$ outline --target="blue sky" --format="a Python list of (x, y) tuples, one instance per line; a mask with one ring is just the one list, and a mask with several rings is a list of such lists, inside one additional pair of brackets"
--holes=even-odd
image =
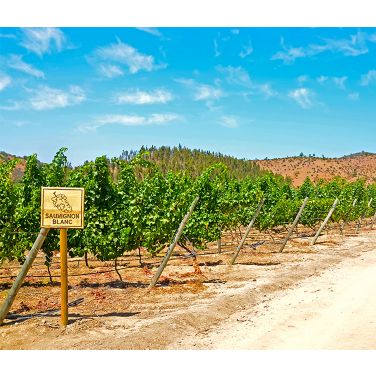
[(0, 28), (0, 149), (18, 155), (26, 155), (36, 152), (42, 161), (48, 161), (61, 146), (67, 146), (69, 160), (75, 165), (100, 155), (118, 156), (123, 149), (137, 149), (144, 145), (179, 145), (210, 150), (245, 158), (281, 157), (300, 153), (330, 156), (338, 156), (362, 150), (375, 152), (376, 84), (376, 29), (365, 28), (195, 28)]

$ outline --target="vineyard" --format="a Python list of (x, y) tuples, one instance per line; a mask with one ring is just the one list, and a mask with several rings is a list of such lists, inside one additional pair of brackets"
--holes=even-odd
[[(70, 328), (60, 345), (56, 344), (60, 303), (59, 231), (51, 229), (27, 277), (7, 320), (2, 335), (11, 337), (0, 348), (70, 348), (75, 341), (77, 348), (163, 348), (185, 336), (193, 326), (199, 333), (248, 304), (250, 297), (261, 304), (267, 295), (291, 285), (337, 263), (360, 254), (364, 248), (373, 247), (372, 227), (376, 218), (376, 184), (367, 185), (362, 179), (351, 183), (339, 178), (314, 184), (308, 179), (297, 189), (280, 176), (263, 172), (247, 178), (231, 176), (225, 164), (219, 163), (206, 168), (200, 175), (186, 171), (163, 171), (145, 151), (126, 159), (101, 157), (76, 168), (70, 166), (65, 155), (66, 149), (60, 149), (50, 164), (39, 163), (36, 155), (28, 156), (25, 171), (21, 181), (11, 176), (18, 160), (10, 160), (0, 164), (0, 301), (5, 297), (40, 230), (40, 200), (42, 186), (85, 187), (85, 229), (68, 231)], [(198, 197), (197, 202), (166, 268), (158, 282), (163, 288), (147, 289), (170, 245), (183, 218)], [(317, 247), (309, 247), (310, 242), (335, 202), (337, 203)], [(53, 196), (54, 205), (70, 210), (65, 198), (57, 194)], [(111, 330), (111, 339), (102, 343), (102, 327)], [(232, 295), (239, 286), (246, 288), (247, 294)], [(27, 330), (12, 325), (26, 320)], [(193, 312), (201, 306), (198, 320)], [(47, 333), (40, 337), (41, 326)], [(135, 332), (132, 326), (144, 328)], [(248, 235), (250, 221), (253, 226)], [(297, 224), (292, 234), (293, 223)]]
[[(16, 260), (23, 262), (26, 251), (30, 249), (40, 228), (40, 196), (41, 186), (85, 187), (85, 230), (70, 230), (68, 240), (70, 257), (80, 257), (90, 255), (101, 261), (115, 260), (130, 251), (137, 250), (156, 255), (170, 244), (179, 225), (194, 198), (199, 197), (198, 203), (179, 241), (179, 246), (191, 253), (198, 249), (205, 249), (210, 242), (219, 241), (224, 234), (241, 235), (242, 227), (247, 226), (262, 199), (264, 203), (253, 227), (263, 233), (270, 233), (281, 227), (286, 228), (294, 219), (305, 198), (309, 198), (300, 219), (300, 224), (313, 230), (325, 217), (333, 203), (334, 199), (338, 198), (338, 204), (330, 220), (338, 224), (341, 231), (345, 222), (356, 221), (360, 225), (363, 218), (369, 218), (376, 213), (376, 184), (367, 185), (361, 180), (350, 183), (338, 178), (331, 181), (314, 184), (308, 179), (297, 189), (282, 178), (272, 174), (266, 174), (256, 177), (240, 179), (231, 178), (227, 168), (222, 164), (214, 164), (197, 177), (193, 177), (183, 171), (162, 173), (156, 164), (146, 158), (145, 152), (137, 154), (130, 161), (114, 158), (110, 160), (103, 156), (74, 169), (68, 167), (68, 162), (65, 155), (66, 149), (62, 148), (58, 151), (50, 164), (39, 164), (36, 155), (28, 156), (24, 177), (20, 183), (13, 182), (11, 176), (18, 160), (8, 161), (0, 165), (0, 262)], [(59, 248), (57, 231), (51, 231), (43, 247), (45, 264), (49, 267), (54, 251)]]

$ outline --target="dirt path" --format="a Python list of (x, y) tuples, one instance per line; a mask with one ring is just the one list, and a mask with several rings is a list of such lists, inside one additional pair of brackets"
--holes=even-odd
[[(269, 302), (260, 304), (248, 310), (239, 312), (233, 315), (220, 326), (202, 336), (194, 339), (195, 348), (227, 349), (376, 349), (376, 248), (354, 259), (344, 261), (335, 267), (328, 270), (318, 277), (312, 277), (305, 280), (298, 287), (288, 291), (281, 292)], [(179, 344), (183, 348), (192, 347), (193, 341), (191, 339)]]
[(200, 257), (203, 276), (187, 277), (193, 266), (183, 265), (178, 260), (167, 267), (164, 274), (171, 282), (148, 291), (145, 287), (150, 276), (144, 274), (142, 268), (127, 268), (124, 272), (126, 280), (132, 279), (133, 284), (101, 283), (96, 279), (82, 281), (71, 279), (70, 300), (81, 302), (70, 309), (70, 324), (65, 331), (59, 327), (59, 312), (46, 310), (58, 308), (59, 286), (31, 284), (23, 287), (13, 309), (13, 316), (0, 330), (0, 349), (217, 349), (221, 348), (238, 349), (315, 348), (324, 349), (376, 349), (376, 242), (376, 231), (372, 230), (343, 238), (339, 235), (321, 236), (319, 244), (312, 247), (303, 239), (293, 242), (281, 253), (268, 246), (255, 251), (244, 250), (237, 265), (228, 266), (232, 252), (220, 254), (212, 253)]

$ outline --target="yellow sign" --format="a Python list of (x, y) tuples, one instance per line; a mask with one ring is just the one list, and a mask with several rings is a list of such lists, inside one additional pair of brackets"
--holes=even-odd
[(84, 188), (48, 187), (42, 187), (41, 196), (41, 227), (48, 228), (84, 228)]

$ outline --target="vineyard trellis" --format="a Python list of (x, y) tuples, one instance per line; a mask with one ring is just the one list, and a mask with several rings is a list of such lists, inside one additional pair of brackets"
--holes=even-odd
[[(227, 232), (237, 233), (249, 223), (262, 200), (263, 204), (252, 225), (258, 231), (267, 233), (280, 226), (285, 228), (294, 222), (304, 199), (308, 198), (299, 220), (300, 224), (313, 230), (322, 222), (337, 198), (338, 203), (328, 223), (339, 224), (342, 229), (347, 222), (358, 221), (359, 226), (363, 218), (373, 217), (371, 227), (374, 221), (376, 210), (376, 184), (368, 184), (362, 179), (350, 183), (338, 177), (329, 182), (321, 180), (314, 184), (308, 177), (300, 187), (294, 187), (283, 178), (272, 174), (264, 174), (242, 179), (233, 178), (224, 164), (216, 164), (208, 168), (198, 177), (191, 176), (184, 171), (164, 173), (142, 153), (127, 161), (116, 158), (110, 160), (103, 156), (74, 169), (69, 167), (65, 148), (61, 148), (49, 164), (39, 164), (36, 155), (28, 156), (23, 181), (13, 182), (12, 173), (17, 163), (16, 159), (0, 164), (0, 263), (13, 260), (24, 261), (26, 253), (31, 247), (35, 238), (29, 234), (39, 233), (40, 217), (40, 186), (85, 187), (85, 230), (73, 230), (69, 232), (70, 257), (83, 257), (89, 253), (101, 261), (115, 261), (130, 251), (144, 249), (152, 255), (158, 254), (171, 244), (177, 229), (195, 197), (201, 197), (177, 244), (184, 249), (204, 249), (208, 243), (220, 241), (222, 235)], [(43, 246), (45, 265), (50, 268), (53, 252), (59, 248), (58, 232), (52, 229)]]

